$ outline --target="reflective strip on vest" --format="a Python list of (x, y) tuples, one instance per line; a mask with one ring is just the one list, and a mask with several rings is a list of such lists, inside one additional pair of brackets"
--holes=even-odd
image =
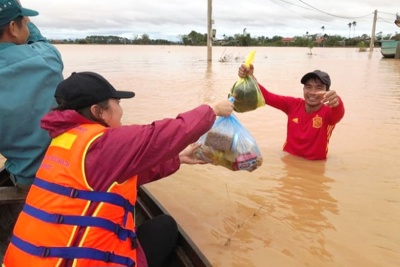
[(68, 247), (62, 248), (56, 247), (52, 247), (36, 246), (25, 241), (21, 239), (14, 235), (11, 240), (11, 241), (16, 247), (29, 254), (41, 257), (52, 257), (70, 259), (89, 259), (103, 261), (109, 263), (115, 263), (130, 267), (134, 267), (135, 263), (132, 259), (123, 256), (117, 255), (111, 252), (106, 252), (91, 248), (75, 247)]
[(98, 227), (108, 230), (115, 233), (119, 239), (125, 241), (129, 237), (132, 243), (132, 248), (136, 248), (137, 246), (136, 234), (131, 230), (123, 228), (118, 224), (114, 223), (107, 219), (95, 217), (87, 216), (76, 216), (57, 214), (52, 214), (36, 208), (25, 203), (23, 211), (31, 216), (39, 219), (46, 222), (51, 223), (60, 224), (75, 225), (80, 226), (87, 227), (91, 226)]
[(36, 177), (33, 184), (36, 186), (51, 192), (73, 198), (76, 198), (85, 200), (89, 200), (95, 202), (105, 202), (116, 205), (122, 207), (125, 211), (123, 223), (125, 226), (128, 212), (131, 212), (134, 217), (134, 206), (128, 200), (117, 194), (106, 192), (99, 192), (91, 191), (79, 190), (72, 188), (66, 187), (45, 181), (37, 177)]

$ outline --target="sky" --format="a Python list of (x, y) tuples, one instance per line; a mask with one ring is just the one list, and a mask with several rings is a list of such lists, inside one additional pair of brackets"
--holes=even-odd
[[(44, 36), (50, 39), (69, 39), (84, 38), (91, 35), (111, 35), (124, 37), (131, 39), (147, 34), (152, 39), (163, 39), (173, 41), (179, 41), (181, 35), (186, 35), (193, 31), (205, 34), (207, 30), (208, 7), (210, 1), (213, 21), (212, 28), (216, 30), (216, 39), (222, 39), (226, 36), (232, 36), (245, 33), (250, 34), (252, 38), (264, 36), (270, 38), (274, 36), (291, 37), (309, 34), (316, 34), (339, 35), (347, 38), (365, 34), (372, 36), (374, 16), (374, 11), (377, 10), (376, 34), (381, 32), (384, 37), (395, 34), (400, 32), (400, 28), (395, 25), (396, 14), (400, 12), (400, 4), (396, 5), (396, 0), (337, 0), (333, 1), (311, 0), (182, 0), (121, 0), (117, 1), (103, 0), (20, 0), (24, 7), (38, 11), (40, 15), (30, 18), (39, 28)], [(348, 26), (355, 21), (357, 26)]]

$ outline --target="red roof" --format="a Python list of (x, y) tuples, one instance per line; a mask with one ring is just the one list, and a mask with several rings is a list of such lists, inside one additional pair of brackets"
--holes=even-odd
[(294, 40), (295, 39), (290, 37), (289, 37), (282, 38), (282, 41), (285, 42), (293, 42)]

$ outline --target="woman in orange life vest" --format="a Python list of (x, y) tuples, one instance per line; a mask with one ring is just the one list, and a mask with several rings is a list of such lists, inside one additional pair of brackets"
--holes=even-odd
[(205, 163), (194, 158), (193, 152), (199, 146), (190, 146), (211, 128), (217, 116), (229, 116), (233, 110), (233, 105), (227, 98), (211, 105), (202, 105), (192, 110), (180, 114), (174, 119), (163, 119), (148, 125), (137, 125), (121, 126), (122, 109), (119, 104), (121, 98), (133, 98), (134, 92), (118, 91), (101, 75), (90, 72), (78, 72), (73, 74), (58, 85), (55, 95), (59, 107), (44, 116), (40, 125), (48, 131), (52, 139), (51, 143), (27, 197), (25, 205), (17, 221), (10, 244), (5, 255), (4, 267), (37, 266), (118, 266), (161, 267), (167, 264), (176, 244), (177, 236), (177, 224), (170, 216), (163, 215), (135, 228), (134, 207), (136, 200), (136, 190), (138, 186), (167, 176), (178, 170), (181, 163), (192, 164)]

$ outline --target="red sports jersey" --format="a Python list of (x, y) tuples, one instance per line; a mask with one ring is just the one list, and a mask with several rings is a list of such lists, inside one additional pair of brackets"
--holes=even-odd
[(286, 113), (288, 117), (287, 126), (287, 136), (286, 141), (283, 147), (283, 150), (291, 154), (312, 160), (319, 160), (326, 159), (328, 150), (329, 139), (336, 124), (343, 118), (345, 110), (342, 100), (339, 98), (339, 105), (334, 108), (327, 107), (324, 105), (317, 111), (308, 114), (305, 109), (305, 99), (277, 95), (268, 91), (260, 85), (261, 90), (266, 104), (278, 109)]

